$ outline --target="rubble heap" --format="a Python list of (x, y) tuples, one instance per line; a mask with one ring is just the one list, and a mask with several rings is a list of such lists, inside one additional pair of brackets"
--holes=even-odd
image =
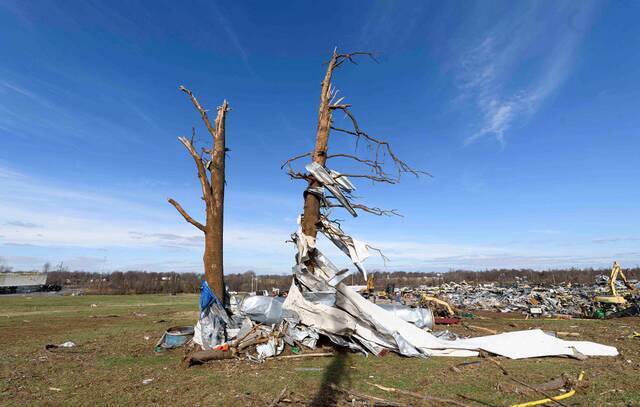
[[(369, 301), (342, 282), (351, 272), (338, 269), (316, 246), (316, 240), (305, 235), (300, 226), (291, 238), (297, 248), (292, 282), (288, 295), (283, 303), (275, 299), (251, 300), (249, 304), (241, 304), (237, 313), (228, 317), (219, 301), (203, 280), (203, 296), (201, 300), (201, 317), (195, 329), (194, 341), (203, 349), (234, 354), (240, 352), (249, 359), (259, 361), (279, 354), (284, 350), (285, 344), (315, 348), (320, 337), (325, 337), (336, 345), (367, 354), (382, 355), (390, 351), (411, 357), (444, 356), (475, 356), (482, 350), (514, 359), (554, 355), (583, 356), (593, 355), (616, 356), (618, 351), (613, 347), (582, 341), (565, 341), (549, 335), (540, 330), (518, 331), (482, 337), (453, 340), (440, 338)], [(344, 233), (339, 224), (329, 219), (329, 207), (325, 205), (318, 230), (350, 258), (358, 272), (366, 279), (366, 270), (363, 263), (370, 254), (372, 247)], [(323, 188), (307, 189), (326, 203), (324, 190), (337, 197), (345, 208), (352, 208), (348, 197), (355, 188), (348, 179), (335, 172), (313, 163), (305, 167)], [(484, 301), (493, 305), (499, 305), (488, 297)], [(259, 320), (265, 325), (255, 325)], [(281, 311), (281, 320), (276, 322)]]
[(450, 282), (431, 287), (424, 287), (417, 292), (445, 299), (456, 308), (468, 310), (487, 310), (503, 312), (520, 312), (526, 314), (549, 316), (591, 317), (593, 313), (593, 300), (595, 296), (607, 294), (608, 276), (598, 276), (594, 284), (581, 284), (561, 283), (548, 286), (530, 284), (525, 280), (521, 280), (509, 285), (503, 285), (496, 283), (475, 284)]

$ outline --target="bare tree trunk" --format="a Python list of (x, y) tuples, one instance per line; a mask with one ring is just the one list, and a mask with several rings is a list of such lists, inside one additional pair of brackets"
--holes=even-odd
[(225, 143), (225, 129), (226, 113), (229, 107), (226, 99), (219, 109), (215, 125), (216, 133), (212, 158), (210, 164), (212, 197), (211, 202), (207, 204), (207, 230), (205, 234), (205, 250), (203, 258), (205, 267), (205, 277), (210, 287), (220, 300), (224, 301), (223, 242), (224, 202), (226, 148)]
[[(331, 81), (336, 62), (338, 56), (335, 50), (328, 65), (324, 79), (321, 86), (320, 104), (319, 109), (315, 148), (312, 154), (312, 160), (320, 165), (324, 166), (327, 158), (328, 142), (331, 125), (332, 116), (330, 107), (331, 87)], [(308, 192), (305, 197), (304, 208), (302, 222), (302, 230), (305, 235), (316, 238), (317, 234), (317, 225), (320, 220), (320, 209), (321, 203), (318, 197)], [(320, 183), (313, 178), (309, 178), (309, 188), (320, 187)]]
[[(338, 207), (345, 208), (355, 217), (355, 209), (377, 215), (399, 215), (395, 209), (388, 210), (356, 203), (344, 203), (347, 199), (321, 193), (323, 185), (313, 176), (295, 171), (292, 166), (294, 161), (310, 156), (312, 162), (326, 168), (326, 161), (333, 158), (349, 159), (367, 168), (370, 174), (340, 174), (334, 177), (357, 178), (366, 178), (374, 182), (396, 184), (403, 173), (410, 173), (416, 176), (427, 173), (413, 168), (397, 157), (387, 141), (371, 136), (361, 129), (354, 114), (350, 110), (351, 105), (343, 102), (344, 98), (335, 99), (338, 93), (332, 84), (332, 77), (335, 71), (346, 62), (356, 63), (354, 57), (367, 56), (375, 60), (371, 52), (361, 52), (339, 53), (334, 49), (321, 85), (321, 90), (315, 146), (313, 151), (297, 155), (287, 160), (282, 167), (288, 166), (288, 173), (293, 179), (307, 179), (308, 186), (304, 196), (304, 209), (301, 222), (301, 227), (303, 235), (315, 241), (321, 222), (328, 220), (323, 218), (322, 210)], [(328, 142), (332, 130), (349, 137), (354, 137), (357, 142), (363, 139), (372, 155), (370, 159), (351, 154), (338, 154), (328, 155)], [(335, 127), (332, 118), (333, 110), (342, 110), (353, 129)], [(312, 240), (305, 265), (310, 271), (314, 270), (316, 252)], [(386, 173), (384, 162), (385, 156), (394, 165), (396, 175)]]
[[(205, 278), (209, 286), (218, 298), (224, 301), (223, 237), (224, 205), (225, 171), (225, 163), (226, 153), (225, 134), (226, 114), (229, 109), (228, 102), (224, 101), (217, 111), (217, 116), (213, 126), (210, 121), (207, 113), (190, 90), (180, 86), (181, 90), (187, 94), (198, 111), (213, 140), (213, 147), (210, 149), (202, 148), (202, 154), (198, 154), (194, 146), (194, 140), (179, 136), (179, 141), (185, 146), (195, 162), (202, 190), (202, 198), (205, 202), (206, 210), (206, 221), (204, 225), (193, 219), (174, 199), (167, 199), (186, 220), (204, 233), (205, 246), (203, 258)], [(207, 161), (203, 158), (206, 153), (211, 159)]]

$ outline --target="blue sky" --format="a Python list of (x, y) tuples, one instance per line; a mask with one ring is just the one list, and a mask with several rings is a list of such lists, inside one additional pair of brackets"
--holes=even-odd
[[(323, 64), (333, 49), (377, 51), (379, 64), (364, 60), (358, 66), (346, 65), (336, 74), (335, 83), (366, 130), (392, 142), (397, 153), (410, 163), (433, 174), (433, 178), (406, 178), (396, 187), (358, 182), (359, 194), (366, 203), (400, 210), (402, 218), (359, 217), (344, 222), (345, 231), (382, 249), (390, 259), (386, 270), (442, 271), (452, 268), (529, 267), (533, 268), (607, 266), (616, 258), (626, 267), (640, 263), (640, 135), (640, 47), (639, 3), (631, 1), (355, 2), (295, 2), (279, 6), (266, 2), (142, 2), (102, 1), (34, 2), (1, 0), (0, 11), (0, 263), (19, 269), (39, 268), (44, 262), (63, 263), (73, 269), (99, 270), (128, 269), (200, 271), (202, 237), (165, 202), (173, 196), (196, 218), (203, 210), (193, 163), (176, 138), (196, 126), (200, 141), (208, 140), (196, 113), (178, 86), (190, 87), (204, 105), (213, 110), (225, 97), (231, 104), (227, 128), (228, 147), (225, 262), (227, 272), (288, 273), (293, 262), (293, 246), (284, 242), (296, 227), (296, 216), (301, 212), (303, 183), (289, 180), (279, 165), (288, 157), (312, 149)], [(331, 141), (331, 151), (353, 152), (354, 145), (336, 134)], [(368, 268), (385, 268), (380, 259), (370, 258)], [(328, 248), (337, 264), (347, 264), (343, 256)], [(334, 169), (343, 171), (345, 163), (335, 162)]]

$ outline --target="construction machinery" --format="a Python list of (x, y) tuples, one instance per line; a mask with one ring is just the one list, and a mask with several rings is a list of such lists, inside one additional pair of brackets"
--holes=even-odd
[(597, 296), (593, 299), (596, 302), (612, 304), (617, 304), (622, 305), (628, 303), (624, 296), (618, 294), (616, 286), (617, 277), (621, 277), (624, 284), (628, 289), (632, 292), (636, 291), (636, 287), (632, 286), (628, 281), (620, 266), (617, 261), (614, 261), (609, 280), (608, 284), (609, 286), (610, 295), (602, 296)]
[[(610, 295), (602, 295), (594, 297), (594, 305), (595, 309), (592, 315), (597, 318), (611, 317), (613, 315), (618, 315), (631, 305), (630, 309), (639, 305), (635, 304), (630, 304), (628, 298), (631, 298), (632, 302), (636, 302), (638, 300), (635, 296), (637, 292), (637, 288), (630, 284), (617, 261), (614, 261), (608, 283)], [(622, 280), (625, 286), (630, 291), (625, 296), (621, 295), (618, 291), (616, 285), (619, 276)]]
[(374, 276), (373, 274), (369, 274), (367, 277), (367, 286), (366, 290), (369, 296), (372, 296), (374, 293), (375, 287), (374, 280)]
[(423, 294), (421, 294), (420, 298), (418, 303), (420, 307), (428, 307), (435, 311), (434, 313), (439, 316), (455, 316), (455, 311), (451, 305), (447, 302), (441, 299)]

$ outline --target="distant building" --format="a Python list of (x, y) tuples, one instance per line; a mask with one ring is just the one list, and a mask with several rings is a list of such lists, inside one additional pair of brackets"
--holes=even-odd
[(46, 284), (47, 280), (47, 274), (40, 272), (0, 272), (0, 294), (27, 293), (41, 291)]

